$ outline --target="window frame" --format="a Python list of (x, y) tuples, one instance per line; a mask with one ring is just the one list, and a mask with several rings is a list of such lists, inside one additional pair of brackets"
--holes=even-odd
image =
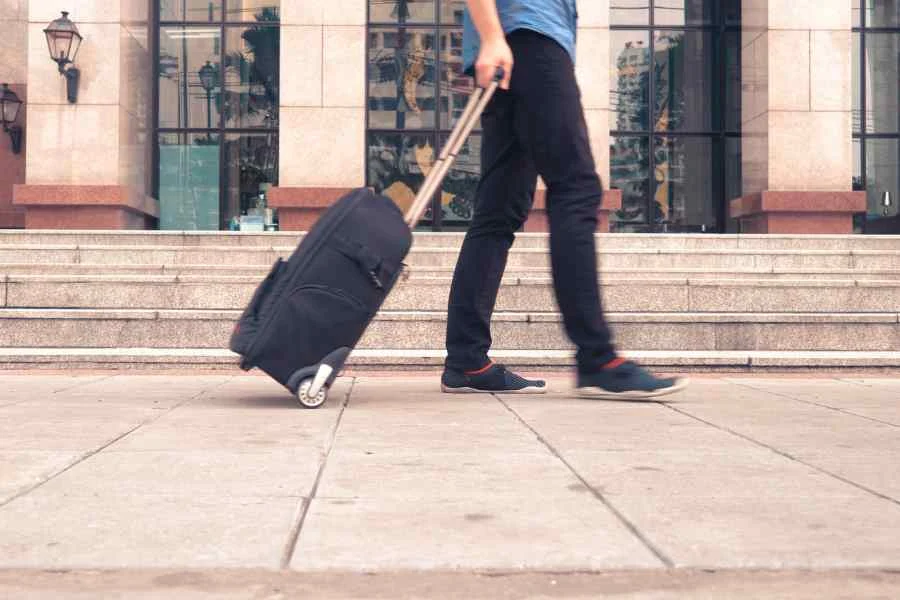
[[(856, 123), (856, 114), (852, 119), (852, 140), (859, 143), (860, 169), (860, 190), (868, 192), (868, 174), (869, 170), (868, 159), (868, 141), (873, 140), (891, 140), (900, 148), (900, 118), (898, 118), (898, 130), (893, 132), (883, 132), (869, 131), (869, 117), (868, 72), (866, 67), (867, 59), (867, 49), (866, 38), (867, 34), (888, 34), (900, 37), (900, 22), (897, 26), (889, 27), (869, 27), (867, 21), (868, 10), (864, 0), (854, 0), (854, 10), (859, 10), (859, 24), (854, 23), (852, 30), (853, 37), (858, 36), (858, 46), (859, 56), (854, 68), (858, 69), (860, 88), (852, 91), (854, 95), (859, 94), (859, 127)], [(870, 221), (868, 207), (862, 218), (862, 229), (865, 233)], [(900, 164), (898, 164), (898, 180), (900, 180)], [(899, 202), (900, 198), (893, 198), (894, 203)], [(855, 38), (852, 43), (856, 43)]]
[[(276, 65), (275, 79), (278, 83), (278, 92), (276, 100), (277, 117), (271, 127), (227, 127), (224, 113), (219, 110), (218, 120), (211, 128), (197, 127), (160, 127), (159, 113), (160, 109), (160, 39), (163, 29), (168, 27), (195, 28), (216, 28), (220, 31), (219, 65), (225, 65), (228, 29), (250, 28), (261, 22), (228, 20), (228, 4), (233, 0), (221, 0), (221, 18), (213, 21), (177, 21), (160, 19), (161, 0), (149, 0), (151, 33), (150, 38), (153, 82), (151, 95), (152, 125), (152, 165), (150, 183), (151, 195), (159, 201), (160, 136), (166, 134), (214, 134), (219, 136), (219, 231), (227, 229), (227, 220), (225, 212), (228, 178), (225, 149), (228, 134), (265, 134), (276, 139), (280, 145), (280, 75), (281, 67), (279, 55)], [(281, 20), (281, 0), (279, 0), (279, 20), (264, 24), (279, 31), (279, 46), (282, 27)], [(273, 187), (279, 183), (279, 163), (276, 152)], [(219, 83), (224, 94), (225, 84), (224, 79)]]
[[(669, 232), (669, 223), (654, 223), (652, 219), (652, 202), (658, 185), (655, 176), (657, 162), (655, 152), (657, 138), (676, 137), (697, 137), (709, 139), (712, 151), (713, 197), (722, 199), (713, 207), (718, 228), (704, 233), (725, 232), (728, 228), (728, 204), (730, 199), (726, 197), (728, 186), (726, 172), (727, 148), (728, 138), (742, 138), (740, 123), (738, 129), (729, 129), (727, 116), (728, 64), (724, 53), (727, 34), (737, 35), (738, 51), (742, 51), (740, 40), (742, 25), (728, 20), (728, 12), (721, 2), (715, 2), (714, 24), (665, 25), (656, 23), (657, 0), (648, 0), (649, 19), (645, 24), (618, 25), (610, 23), (609, 32), (628, 31), (647, 33), (649, 38), (650, 72), (648, 79), (648, 96), (647, 101), (648, 129), (630, 130), (609, 129), (610, 145), (619, 137), (640, 137), (648, 140), (649, 145), (648, 160), (649, 196), (647, 200), (647, 222), (642, 224), (623, 222), (626, 228), (637, 229), (643, 228), (647, 232)], [(711, 33), (712, 47), (716, 50), (711, 53), (712, 69), (715, 79), (712, 86), (714, 103), (718, 98), (718, 105), (713, 105), (712, 126), (709, 130), (656, 130), (656, 80), (654, 75), (656, 39), (658, 33), (667, 31)], [(610, 80), (610, 94), (615, 90)], [(738, 55), (738, 66), (742, 61)]]
[[(452, 0), (432, 0), (434, 11), (434, 21), (430, 23), (406, 23), (398, 19), (396, 22), (372, 21), (371, 6), (373, 0), (366, 0), (365, 91), (365, 130), (364, 141), (365, 173), (365, 185), (371, 187), (369, 163), (370, 134), (407, 135), (417, 135), (427, 137), (431, 140), (436, 159), (439, 152), (441, 143), (452, 131), (452, 127), (443, 127), (441, 105), (443, 91), (441, 78), (443, 65), (441, 44), (444, 33), (462, 33), (464, 27), (460, 24), (443, 23), (441, 9), (443, 4)], [(369, 102), (370, 79), (372, 72), (372, 65), (369, 59), (371, 50), (371, 34), (373, 30), (384, 30), (390, 28), (396, 30), (399, 35), (404, 35), (408, 30), (432, 33), (435, 39), (434, 58), (435, 88), (435, 104), (434, 127), (416, 129), (371, 127)], [(437, 232), (445, 231), (441, 198), (443, 187), (439, 187), (432, 198), (429, 207), (431, 215), (430, 222), (423, 221), (430, 231)], [(452, 96), (450, 96), (450, 114), (452, 123)], [(451, 230), (458, 230), (459, 226), (453, 225)], [(478, 135), (478, 127), (472, 135)]]

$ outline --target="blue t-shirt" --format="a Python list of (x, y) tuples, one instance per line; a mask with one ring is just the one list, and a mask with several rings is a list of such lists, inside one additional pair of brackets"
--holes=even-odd
[[(496, 0), (497, 9), (504, 32), (508, 34), (518, 29), (529, 29), (550, 37), (567, 50), (574, 63), (575, 57), (577, 18), (576, 0)], [(473, 67), (479, 51), (480, 39), (467, 9), (464, 20), (464, 71), (469, 72)]]

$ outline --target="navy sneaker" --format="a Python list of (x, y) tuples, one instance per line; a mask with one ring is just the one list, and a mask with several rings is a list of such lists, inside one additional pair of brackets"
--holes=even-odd
[(617, 359), (599, 371), (592, 373), (578, 373), (577, 393), (580, 397), (613, 400), (639, 400), (652, 399), (675, 393), (686, 388), (689, 383), (688, 379), (666, 378), (658, 378), (635, 363), (621, 359)]
[(540, 394), (546, 392), (546, 382), (541, 380), (528, 380), (510, 371), (501, 365), (491, 363), (485, 368), (475, 372), (466, 373), (448, 368), (444, 371), (441, 382), (442, 391), (446, 393), (519, 393)]

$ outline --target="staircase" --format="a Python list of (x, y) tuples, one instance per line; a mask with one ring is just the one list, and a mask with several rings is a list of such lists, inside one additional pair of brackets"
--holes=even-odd
[[(602, 289), (606, 308), (620, 348), (648, 365), (686, 369), (756, 369), (833, 368), (888, 369), (900, 367), (900, 237), (605, 235), (599, 239)], [(278, 256), (289, 256), (299, 237), (294, 234), (0, 231), (0, 368), (54, 367), (123, 368), (127, 367), (232, 368), (236, 361), (226, 349), (232, 326), (256, 286)], [(399, 285), (363, 339), (351, 363), (376, 368), (434, 367), (441, 364), (449, 284), (462, 236), (458, 234), (417, 234), (410, 259), (411, 278)], [(520, 234), (512, 252), (493, 323), (495, 358), (516, 366), (567, 366), (573, 362), (552, 294), (546, 235)]]

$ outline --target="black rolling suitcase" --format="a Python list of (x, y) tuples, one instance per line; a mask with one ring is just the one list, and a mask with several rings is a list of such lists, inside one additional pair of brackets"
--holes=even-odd
[(366, 189), (359, 189), (342, 198), (321, 217), (287, 261), (279, 259), (257, 290), (235, 327), (230, 342), (230, 349), (241, 357), (241, 369), (260, 368), (296, 395), (304, 407), (317, 408), (325, 402), (328, 390), (343, 367), (346, 360), (402, 273), (404, 260), (412, 244), (411, 230), (419, 220), (498, 86), (496, 81), (486, 89), (477, 88), (408, 213), (404, 216), (390, 199)]

